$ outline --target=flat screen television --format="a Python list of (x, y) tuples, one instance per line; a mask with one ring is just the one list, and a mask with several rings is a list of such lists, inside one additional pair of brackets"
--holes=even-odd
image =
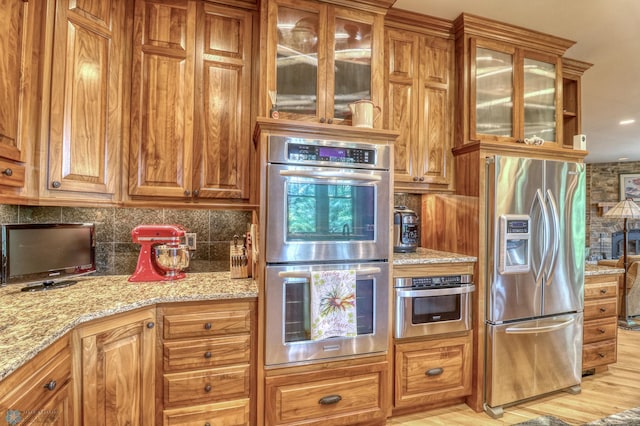
[(1, 284), (36, 284), (46, 288), (62, 282), (70, 284), (70, 279), (96, 271), (95, 256), (95, 225), (91, 223), (45, 223), (43, 224), (5, 224), (1, 225), (2, 239)]

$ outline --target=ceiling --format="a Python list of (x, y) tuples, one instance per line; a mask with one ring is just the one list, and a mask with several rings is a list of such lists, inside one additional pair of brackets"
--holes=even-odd
[[(575, 41), (575, 45), (568, 49), (565, 56), (594, 64), (582, 77), (582, 133), (587, 136), (588, 163), (596, 163), (640, 160), (640, 1), (632, 0), (535, 0), (397, 0), (393, 7), (451, 20), (465, 12)], [(626, 119), (636, 119), (635, 123), (622, 126), (619, 122)]]

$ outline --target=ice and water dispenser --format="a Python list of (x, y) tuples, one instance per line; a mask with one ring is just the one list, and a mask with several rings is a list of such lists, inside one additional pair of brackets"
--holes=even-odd
[(531, 237), (530, 226), (531, 218), (527, 215), (500, 215), (500, 240), (498, 269), (500, 274), (524, 273), (530, 271), (530, 255)]

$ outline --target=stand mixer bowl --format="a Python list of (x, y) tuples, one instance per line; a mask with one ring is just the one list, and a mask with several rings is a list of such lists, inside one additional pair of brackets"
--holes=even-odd
[(189, 266), (189, 259), (190, 261), (188, 246), (183, 244), (175, 245), (162, 244), (160, 245), (154, 246), (155, 257), (158, 268), (165, 272), (168, 277), (177, 276), (181, 271)]

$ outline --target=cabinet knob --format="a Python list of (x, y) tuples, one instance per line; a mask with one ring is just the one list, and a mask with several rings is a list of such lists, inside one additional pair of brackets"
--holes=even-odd
[(8, 176), (12, 176), (13, 172), (11, 168), (7, 168), (2, 171), (2, 173), (3, 175)]
[(211, 358), (212, 355), (210, 351), (208, 351), (204, 353), (204, 358)]
[(602, 334), (603, 334), (607, 331), (605, 329), (601, 328), (599, 328), (598, 331)]
[(607, 312), (606, 311), (607, 309), (603, 307), (602, 307), (599, 309), (601, 313)]
[(205, 323), (204, 326), (204, 327), (206, 330), (210, 330), (212, 328), (212, 324), (208, 322), (209, 323)]
[(419, 181), (418, 180), (418, 177), (415, 177), (414, 175), (413, 180), (415, 182)]
[(47, 390), (52, 391), (55, 389), (57, 384), (55, 380), (51, 379), (48, 383), (47, 382), (44, 386)]
[(321, 117), (319, 120), (320, 123), (325, 123), (326, 120), (325, 117)]
[(57, 181), (53, 181), (52, 183), (52, 187), (57, 189), (61, 187), (61, 182)]
[(155, 324), (154, 322), (148, 322), (146, 325), (147, 328), (150, 329), (154, 328)]
[(331, 118), (330, 117), (327, 121), (328, 124), (333, 124), (333, 119)]
[(605, 294), (607, 293), (607, 289), (601, 289), (600, 292), (601, 294)]
[(330, 395), (323, 397), (319, 399), (318, 403), (322, 405), (329, 405), (338, 403), (342, 399), (340, 395), (336, 394), (337, 395)]
[(199, 195), (199, 190), (197, 189), (196, 188), (193, 192), (193, 197), (198, 197)]
[(424, 177), (423, 176), (419, 178), (419, 181), (422, 182), (424, 181)]
[(434, 368), (430, 369), (425, 372), (425, 375), (430, 376), (437, 376), (442, 374), (443, 372), (443, 368), (439, 367), (438, 368)]
[(212, 390), (212, 386), (210, 384), (206, 384), (208, 385), (205, 385), (204, 390), (206, 392), (210, 392)]
[(211, 426), (209, 422), (207, 422), (203, 425), (206, 426)]
[(190, 197), (190, 191), (186, 190), (184, 191), (184, 195), (188, 197), (189, 195)]

